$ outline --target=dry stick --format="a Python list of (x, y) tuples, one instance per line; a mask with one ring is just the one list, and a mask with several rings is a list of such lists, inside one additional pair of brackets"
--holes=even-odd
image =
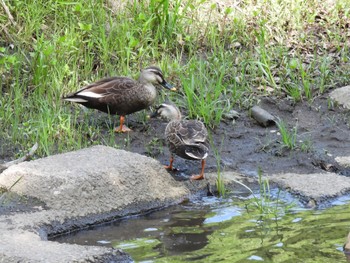
[(9, 19), (14, 26), (17, 27), (17, 24), (14, 20), (13, 16), (11, 14), (9, 9), (4, 1), (5, 0), (1, 0), (1, 3)]
[[(4, 1), (5, 0), (0, 0), (4, 10), (5, 10), (6, 14), (7, 14), (8, 18), (10, 21), (14, 26), (17, 30), (18, 31), (20, 31), (20, 26), (19, 28), (11, 13), (8, 7)], [(7, 25), (6, 25), (2, 27), (2, 31), (4, 31), (7, 36), (8, 36), (11, 41), (13, 41), (12, 37), (11, 37), (6, 28)], [(32, 39), (35, 43), (37, 41), (33, 36)]]
[(8, 21), (8, 23), (2, 26), (1, 31), (3, 31), (7, 37), (11, 42), (14, 42), (13, 38), (11, 36), (7, 30), (6, 28), (9, 23)]
[(1, 195), (0, 196), (0, 204), (1, 204), (3, 200), (6, 196), (7, 193), (20, 181), (23, 177), (23, 175), (21, 176), (7, 189), (6, 188), (6, 192), (5, 192)]
[(6, 169), (15, 164), (18, 164), (22, 162), (26, 161), (31, 158), (34, 154), (38, 147), (38, 143), (36, 142), (34, 145), (25, 156), (22, 157), (13, 161), (8, 162), (1, 165), (0, 166), (0, 172), (1, 172)]

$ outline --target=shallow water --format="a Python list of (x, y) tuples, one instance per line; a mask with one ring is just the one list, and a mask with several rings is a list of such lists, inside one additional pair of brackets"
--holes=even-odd
[(97, 226), (87, 230), (56, 238), (55, 241), (88, 245), (111, 246), (122, 249), (129, 253), (136, 262), (182, 262), (186, 261), (197, 262), (252, 262), (256, 261), (273, 262), (347, 262), (342, 247), (350, 228), (350, 217), (349, 198), (342, 198), (333, 203), (333, 207), (317, 210), (306, 210), (296, 206), (287, 210), (285, 208), (291, 200), (284, 198), (284, 204), (273, 202), (265, 204), (271, 212), (263, 215), (255, 206), (252, 197), (235, 196), (225, 199), (221, 199), (214, 197), (206, 197), (159, 211), (143, 216), (125, 219), (102, 226)]

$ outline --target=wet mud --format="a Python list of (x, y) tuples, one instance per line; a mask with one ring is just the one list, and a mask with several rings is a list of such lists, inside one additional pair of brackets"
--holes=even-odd
[[(209, 130), (211, 139), (211, 151), (207, 159), (206, 172), (226, 171), (233, 171), (252, 176), (257, 176), (259, 170), (265, 175), (284, 173), (315, 173), (325, 171), (335, 172), (345, 176), (350, 176), (350, 168), (341, 167), (335, 160), (335, 156), (349, 156), (350, 134), (350, 112), (345, 109), (331, 105), (327, 95), (316, 98), (311, 104), (304, 102), (294, 103), (290, 100), (270, 97), (263, 97), (259, 99), (258, 106), (272, 115), (277, 120), (283, 120), (289, 131), (294, 128), (297, 136), (295, 149), (290, 150), (284, 146), (278, 128), (273, 122), (267, 127), (263, 127), (252, 117), (249, 109), (232, 109), (239, 113), (239, 119), (223, 119), (218, 127)], [(115, 144), (119, 148), (149, 156), (158, 160), (165, 165), (169, 164), (170, 153), (166, 146), (164, 132), (167, 123), (159, 119), (144, 120), (145, 113), (150, 113), (151, 109), (145, 112), (133, 114), (127, 117), (127, 124), (133, 131), (126, 134), (115, 134)], [(86, 140), (91, 140), (94, 144), (98, 140), (103, 142), (103, 137), (108, 136), (116, 123), (111, 123), (111, 118), (105, 114), (90, 109), (87, 120), (85, 115), (81, 112), (81, 117), (76, 125), (86, 121), (99, 127), (102, 132), (93, 139), (87, 134), (82, 134)], [(188, 180), (192, 174), (198, 174), (200, 170), (200, 162), (181, 159), (180, 157), (175, 157), (174, 165), (178, 171), (171, 173), (176, 180)], [(36, 200), (26, 199), (25, 205), (16, 205), (24, 202), (17, 202), (24, 199), (13, 198), (14, 201), (2, 202), (0, 209), (1, 214), (19, 211), (35, 210), (39, 206)], [(9, 159), (9, 151), (0, 158), (4, 161)], [(185, 117), (187, 112), (182, 109)], [(78, 107), (73, 110), (82, 110)]]
[[(219, 126), (213, 129), (209, 129), (212, 137), (211, 152), (207, 160), (206, 171), (217, 171), (219, 164), (221, 171), (228, 171), (233, 170), (248, 175), (256, 175), (259, 169), (265, 174), (274, 174), (286, 172), (303, 173), (309, 173), (320, 172), (324, 170), (339, 173), (345, 175), (350, 175), (349, 170), (337, 164), (334, 158), (338, 156), (349, 155), (350, 135), (350, 112), (340, 108), (330, 107), (327, 96), (317, 98), (310, 106), (307, 102), (294, 103), (287, 99), (282, 100), (278, 98), (265, 97), (260, 100), (259, 106), (274, 116), (277, 120), (283, 120), (290, 132), (295, 127), (297, 136), (295, 149), (291, 150), (284, 146), (277, 126), (273, 123), (268, 127), (262, 127), (256, 120), (252, 118), (249, 110), (233, 109), (239, 112), (240, 116), (237, 120), (223, 119)], [(160, 120), (152, 119), (144, 124), (135, 120), (135, 116), (130, 116), (128, 125), (134, 130), (129, 134), (116, 134), (116, 145), (123, 145), (124, 141), (128, 141), (125, 149), (158, 159), (164, 164), (168, 164), (170, 155), (165, 143), (164, 134), (166, 123)], [(173, 174), (179, 178), (187, 179), (191, 174), (199, 172), (200, 162), (186, 160), (176, 157), (174, 164), (180, 171)]]

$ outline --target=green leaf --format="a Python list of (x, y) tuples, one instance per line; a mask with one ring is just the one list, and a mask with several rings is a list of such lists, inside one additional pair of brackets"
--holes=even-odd
[(92, 24), (88, 24), (78, 23), (80, 29), (84, 31), (88, 32), (92, 30)]

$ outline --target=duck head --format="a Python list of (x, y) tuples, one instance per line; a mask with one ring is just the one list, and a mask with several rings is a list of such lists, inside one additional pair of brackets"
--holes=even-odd
[(176, 91), (176, 88), (172, 85), (165, 81), (161, 69), (155, 66), (150, 66), (152, 67), (148, 67), (142, 70), (140, 76), (139, 81), (143, 83), (147, 83), (158, 84), (162, 85), (165, 88), (174, 91)]
[(164, 102), (159, 106), (157, 107), (155, 112), (149, 116), (152, 118), (160, 117), (161, 118), (169, 121), (174, 120), (181, 120), (181, 113), (180, 111), (173, 103), (169, 102)]

